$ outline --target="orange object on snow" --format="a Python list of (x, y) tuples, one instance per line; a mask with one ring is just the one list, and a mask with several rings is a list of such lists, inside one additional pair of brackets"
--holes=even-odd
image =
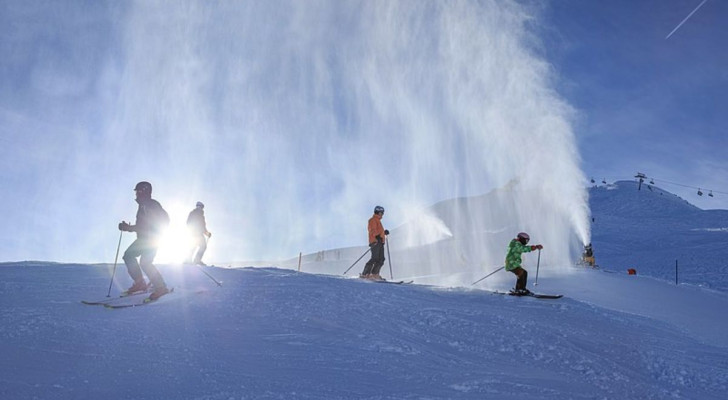
[(636, 269), (632, 268), (628, 269), (628, 274), (631, 275), (636, 275), (637, 273)]

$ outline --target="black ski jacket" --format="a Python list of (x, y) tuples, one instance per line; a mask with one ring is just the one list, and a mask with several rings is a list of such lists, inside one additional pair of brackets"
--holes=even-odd
[(151, 239), (155, 240), (160, 238), (169, 224), (169, 218), (168, 214), (162, 207), (159, 202), (153, 199), (137, 200), (139, 205), (136, 217), (136, 222), (134, 230), (137, 234), (137, 239)]
[(200, 208), (196, 208), (189, 213), (187, 221), (187, 225), (191, 233), (197, 235), (201, 235), (207, 233), (206, 223), (204, 214), (204, 210)]

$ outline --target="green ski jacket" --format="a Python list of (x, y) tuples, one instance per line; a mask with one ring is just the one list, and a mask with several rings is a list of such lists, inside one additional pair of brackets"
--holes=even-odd
[(522, 253), (527, 252), (531, 252), (533, 247), (521, 244), (517, 239), (512, 239), (508, 246), (508, 251), (505, 262), (505, 267), (506, 271), (511, 271), (521, 266), (522, 262)]

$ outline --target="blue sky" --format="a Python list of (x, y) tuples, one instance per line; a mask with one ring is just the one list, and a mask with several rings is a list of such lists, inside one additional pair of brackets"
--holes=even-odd
[[(664, 39), (700, 2), (674, 1), (435, 2), (324, 2), (305, 7), (295, 2), (196, 3), (75, 1), (59, 3), (4, 1), (0, 4), (0, 141), (4, 151), (0, 181), (6, 190), (1, 202), (8, 215), (0, 243), (0, 260), (41, 259), (72, 261), (107, 261), (114, 256), (118, 220), (134, 218), (133, 186), (139, 180), (153, 181), (155, 194), (178, 221), (200, 200), (206, 202), (212, 239), (209, 256), (225, 260), (292, 256), (299, 252), (361, 244), (362, 226), (376, 203), (388, 207), (387, 223), (395, 227), (421, 208), (445, 198), (484, 193), (517, 177), (525, 186), (540, 183), (558, 193), (570, 193), (589, 178), (629, 179), (638, 171), (655, 178), (727, 193), (698, 199), (693, 188), (663, 185), (703, 208), (728, 208), (728, 167), (724, 158), (728, 74), (724, 49), (728, 3), (709, 0), (671, 38)], [(578, 210), (579, 200), (567, 196), (556, 200)]]
[[(725, 156), (728, 120), (728, 54), (725, 50), (728, 34), (724, 22), (728, 14), (728, 2), (709, 0), (668, 39), (667, 35), (697, 7), (702, 1), (552, 1), (543, 13), (545, 55), (558, 71), (560, 92), (580, 113), (575, 127), (584, 164), (584, 172), (600, 183), (605, 176), (608, 181), (633, 177), (638, 171), (658, 179), (656, 183), (702, 208), (728, 208), (728, 161)], [(659, 179), (695, 187), (709, 188), (724, 192), (711, 198), (698, 196), (696, 189), (667, 184)]]

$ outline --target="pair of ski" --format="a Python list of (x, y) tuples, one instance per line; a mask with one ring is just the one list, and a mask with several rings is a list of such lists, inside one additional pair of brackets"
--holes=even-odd
[[(117, 297), (112, 297), (94, 301), (90, 301), (82, 300), (81, 303), (88, 305), (100, 305), (111, 309), (115, 309), (135, 307), (150, 304), (160, 299), (162, 296), (156, 299), (151, 299), (150, 296), (153, 291), (140, 291), (142, 292), (123, 293)], [(170, 288), (168, 294), (173, 292), (175, 288)]]
[(379, 283), (392, 284), (412, 284), (413, 282), (413, 280), (407, 281), (398, 281), (374, 280), (373, 282)]
[(550, 294), (539, 294), (531, 292), (525, 293), (518, 293), (512, 290), (508, 292), (492, 292), (498, 294), (514, 296), (521, 297), (532, 297), (540, 299), (558, 299), (564, 296), (559, 294), (558, 295)]
[(359, 278), (365, 280), (377, 283), (392, 284), (412, 284), (413, 282), (413, 280), (405, 281), (396, 281), (378, 280), (362, 278)]

